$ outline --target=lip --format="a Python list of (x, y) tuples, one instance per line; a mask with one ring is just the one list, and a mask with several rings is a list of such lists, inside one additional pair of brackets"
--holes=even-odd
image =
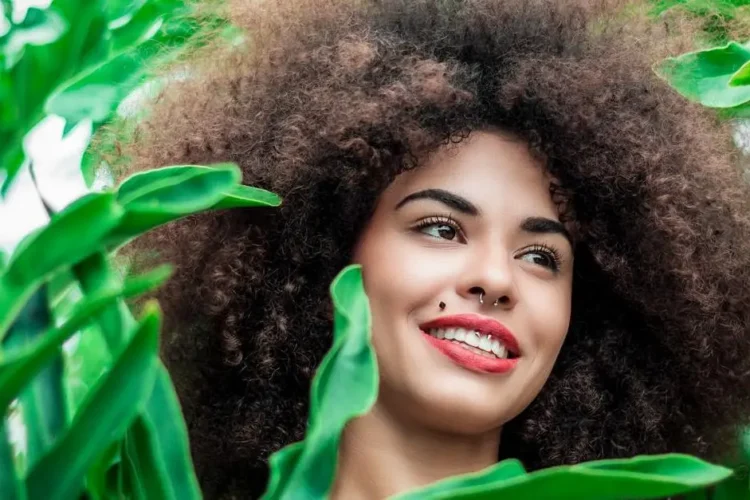
[[(506, 373), (515, 367), (521, 354), (516, 338), (508, 329), (496, 320), (476, 315), (453, 315), (439, 318), (420, 325), (421, 332), (427, 342), (456, 363), (473, 371), (488, 373)], [(427, 331), (438, 328), (461, 328), (475, 331), (493, 336), (502, 342), (510, 352), (517, 357), (511, 359), (500, 359), (476, 354), (449, 340), (439, 339), (430, 335)]]

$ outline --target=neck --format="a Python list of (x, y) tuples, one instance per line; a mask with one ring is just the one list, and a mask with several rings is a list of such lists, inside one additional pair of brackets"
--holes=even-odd
[(500, 429), (481, 435), (460, 435), (430, 430), (414, 422), (404, 422), (377, 403), (369, 413), (349, 423), (344, 431), (339, 451), (339, 464), (331, 498), (336, 499), (354, 498), (372, 500), (385, 498), (453, 476), (481, 470), (497, 462)]

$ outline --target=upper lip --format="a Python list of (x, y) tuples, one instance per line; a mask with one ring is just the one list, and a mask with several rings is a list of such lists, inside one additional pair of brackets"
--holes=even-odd
[(468, 330), (473, 330), (483, 334), (491, 335), (501, 341), (510, 353), (520, 357), (520, 349), (516, 338), (509, 329), (496, 320), (491, 318), (470, 314), (463, 314), (461, 315), (445, 316), (430, 321), (421, 325), (420, 328), (425, 331), (431, 329), (462, 328)]

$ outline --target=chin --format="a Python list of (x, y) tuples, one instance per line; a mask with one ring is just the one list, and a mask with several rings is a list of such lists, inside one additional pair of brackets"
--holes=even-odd
[(475, 435), (497, 430), (506, 422), (511, 419), (509, 401), (500, 394), (494, 394), (481, 387), (470, 387), (457, 381), (449, 385), (434, 385), (415, 387), (407, 391), (411, 395), (401, 400), (399, 407), (421, 425), (439, 431), (464, 435)]

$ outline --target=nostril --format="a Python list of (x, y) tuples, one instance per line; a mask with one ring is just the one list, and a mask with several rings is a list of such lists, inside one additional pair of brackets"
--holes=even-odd
[(475, 286), (471, 288), (470, 287), (469, 292), (470, 294), (485, 295), (485, 292), (483, 288), (478, 286)]
[(508, 305), (510, 302), (510, 298), (506, 295), (504, 296), (502, 296), (497, 299), (497, 304), (502, 305)]

